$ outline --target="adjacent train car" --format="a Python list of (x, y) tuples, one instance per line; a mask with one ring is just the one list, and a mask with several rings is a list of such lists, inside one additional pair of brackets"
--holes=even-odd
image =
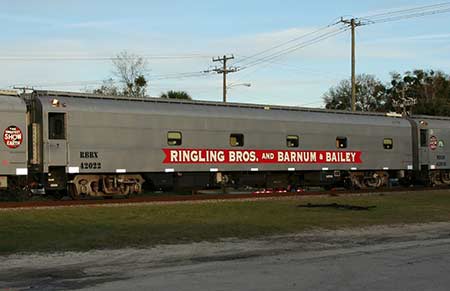
[(416, 156), (417, 163), (416, 168), (420, 171), (422, 180), (428, 183), (436, 185), (443, 184), (450, 185), (450, 149), (447, 144), (450, 140), (450, 118), (444, 117), (418, 116), (413, 116), (415, 131), (412, 137), (416, 140), (417, 148), (413, 154)]
[(27, 108), (24, 100), (14, 92), (0, 91), (0, 130), (2, 134), (2, 139), (0, 147), (0, 190), (8, 188), (14, 189), (17, 188), (21, 178), (24, 180), (28, 172), (27, 149)]
[(31, 124), (34, 150), (30, 152), (35, 177), (43, 172), (46, 189), (63, 190), (69, 184), (73, 195), (99, 196), (140, 192), (144, 182), (154, 188), (192, 187), (203, 188), (225, 185), (237, 187), (272, 187), (285, 188), (309, 184), (333, 185), (338, 184), (363, 188), (386, 185), (389, 177), (403, 177), (406, 170), (412, 170), (413, 159), (411, 133), (411, 123), (404, 118), (388, 117), (382, 114), (355, 113), (288, 107), (192, 101), (167, 100), (154, 98), (138, 99), (58, 92), (35, 91), (29, 100), (32, 116)]

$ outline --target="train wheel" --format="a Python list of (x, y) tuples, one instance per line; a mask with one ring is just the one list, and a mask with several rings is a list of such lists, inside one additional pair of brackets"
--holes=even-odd
[(140, 194), (142, 190), (142, 186), (139, 182), (135, 182), (137, 183), (133, 185), (133, 193)]
[(123, 195), (128, 196), (130, 193), (130, 186), (125, 184), (120, 184), (119, 189), (121, 195)]
[(379, 175), (375, 174), (370, 178), (366, 179), (365, 180), (365, 184), (370, 188), (377, 188), (381, 187), (383, 181), (382, 180), (382, 179)]
[(355, 189), (363, 189), (367, 188), (366, 184), (364, 182), (364, 178), (363, 173), (359, 172), (352, 172), (350, 175), (350, 179), (352, 188)]
[(368, 187), (373, 188), (379, 188), (385, 185), (387, 185), (387, 182), (389, 178), (389, 174), (386, 172), (380, 172), (371, 173), (371, 176), (365, 178), (364, 181), (364, 182)]
[(79, 194), (77, 193), (77, 189), (75, 185), (76, 184), (69, 184), (68, 188), (69, 196), (74, 200), (79, 200), (80, 198)]
[(450, 185), (450, 173), (446, 171), (442, 171), (440, 177), (441, 175), (441, 180), (444, 184), (449, 185)]
[(440, 173), (436, 171), (433, 171), (429, 173), (429, 180), (431, 185), (434, 186), (438, 186), (442, 185), (441, 178), (441, 177)]

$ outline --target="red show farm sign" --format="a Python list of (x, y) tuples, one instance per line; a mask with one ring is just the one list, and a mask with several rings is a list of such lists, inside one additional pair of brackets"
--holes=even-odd
[(237, 150), (215, 149), (167, 149), (163, 149), (165, 156), (163, 163), (168, 164), (242, 164), (269, 163), (292, 164), (357, 164), (362, 163), (360, 151), (315, 151), (293, 150)]
[(7, 147), (12, 149), (17, 148), (22, 144), (23, 140), (23, 136), (22, 132), (19, 127), (15, 126), (10, 126), (4, 130), (3, 136), (3, 140)]

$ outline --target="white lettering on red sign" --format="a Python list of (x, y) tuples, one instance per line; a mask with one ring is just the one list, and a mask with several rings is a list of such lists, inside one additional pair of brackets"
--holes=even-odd
[(236, 150), (214, 149), (167, 149), (163, 149), (165, 156), (163, 163), (168, 164), (208, 164), (261, 163), (306, 164), (319, 163), (340, 164), (338, 163), (357, 164), (362, 163), (360, 151), (316, 151), (284, 150)]
[(3, 136), (4, 143), (5, 143), (7, 147), (13, 149), (18, 147), (22, 144), (23, 140), (23, 134), (19, 127), (15, 126), (9, 126), (9, 127), (5, 129)]
[(429, 146), (431, 150), (435, 150), (437, 148), (438, 142), (437, 137), (435, 136), (431, 136), (430, 139)]

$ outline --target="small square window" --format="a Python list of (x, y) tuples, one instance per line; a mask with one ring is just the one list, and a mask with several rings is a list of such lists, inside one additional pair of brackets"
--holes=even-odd
[(167, 134), (167, 142), (169, 146), (177, 146), (182, 144), (182, 136), (181, 132), (171, 131), (170, 130)]
[(336, 140), (336, 146), (338, 149), (347, 148), (347, 138), (345, 137), (337, 137)]
[(48, 113), (49, 136), (49, 139), (66, 139), (66, 133), (65, 135), (66, 130), (65, 125), (65, 113)]
[(427, 143), (428, 137), (428, 133), (426, 129), (420, 129), (420, 146), (423, 147), (428, 147), (428, 141)]
[(298, 147), (299, 145), (299, 136), (295, 135), (288, 135), (286, 139), (287, 145), (287, 147)]
[(383, 143), (384, 150), (385, 149), (389, 149), (387, 150), (393, 149), (393, 139), (391, 138), (384, 138)]
[(231, 134), (230, 137), (230, 145), (234, 147), (242, 147), (244, 144), (244, 135), (242, 134)]

